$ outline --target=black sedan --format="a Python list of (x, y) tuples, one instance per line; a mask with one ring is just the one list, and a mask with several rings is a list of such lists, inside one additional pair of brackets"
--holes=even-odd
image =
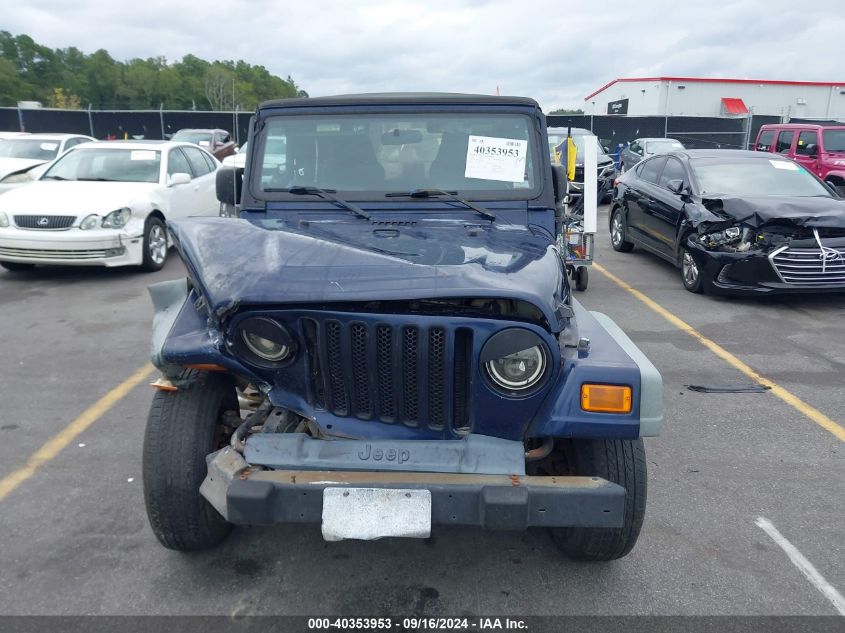
[(629, 252), (637, 245), (679, 266), (684, 287), (689, 291), (717, 294), (761, 294), (781, 292), (845, 291), (845, 202), (803, 166), (786, 158), (757, 152), (734, 150), (684, 150), (656, 156), (640, 162), (617, 181), (610, 211), (609, 225), (612, 247), (619, 252)]

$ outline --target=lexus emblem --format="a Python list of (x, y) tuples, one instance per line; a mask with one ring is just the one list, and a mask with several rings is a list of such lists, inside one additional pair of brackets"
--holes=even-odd
[(43, 217), (39, 219), (37, 224), (40, 226), (45, 226), (49, 225), (49, 220), (47, 217)]

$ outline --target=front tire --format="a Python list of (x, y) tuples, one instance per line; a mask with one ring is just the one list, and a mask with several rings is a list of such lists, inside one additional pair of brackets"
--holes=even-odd
[(143, 257), (142, 268), (144, 271), (153, 272), (160, 270), (164, 265), (167, 259), (168, 249), (166, 229), (162, 220), (154, 216), (150, 216), (147, 220), (145, 224), (143, 244)]
[(608, 561), (622, 558), (632, 550), (637, 541), (644, 519), (647, 496), (647, 470), (644, 447), (641, 439), (631, 440), (573, 440), (567, 460), (552, 461), (560, 470), (565, 464), (566, 474), (600, 477), (623, 486), (625, 494), (623, 526), (619, 528), (588, 528), (576, 527), (550, 528), (552, 539), (563, 554), (572, 559), (588, 561)]
[(149, 522), (156, 537), (163, 546), (174, 550), (187, 551), (208, 549), (221, 543), (232, 528), (200, 493), (199, 489), (207, 474), (206, 456), (227, 443), (227, 434), (221, 420), (224, 411), (238, 411), (237, 395), (233, 383), (227, 375), (189, 370), (183, 377), (188, 382), (175, 391), (157, 391), (153, 399), (146, 427), (143, 449), (143, 483), (145, 503)]
[(11, 272), (21, 272), (28, 271), (34, 269), (35, 265), (33, 264), (26, 263), (8, 262), (4, 261), (0, 262), (0, 266), (7, 270)]
[(682, 282), (686, 290), (693, 293), (700, 294), (705, 294), (707, 290), (707, 285), (704, 279), (704, 273), (690, 250), (686, 246), (682, 246), (680, 254), (681, 268), (681, 276)]

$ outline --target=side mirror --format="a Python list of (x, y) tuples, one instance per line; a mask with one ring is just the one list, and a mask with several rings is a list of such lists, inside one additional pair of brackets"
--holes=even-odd
[(818, 153), (818, 148), (817, 144), (810, 143), (805, 147), (807, 155), (812, 156), (816, 156)]
[(224, 204), (234, 207), (240, 203), (243, 184), (243, 168), (229, 167), (223, 166), (218, 169), (216, 173), (216, 193), (218, 201)]
[(683, 195), (688, 192), (683, 180), (679, 179), (672, 179), (667, 182), (667, 188), (672, 192), (679, 195)]
[(601, 146), (606, 154), (610, 154), (610, 149), (605, 145)]
[(168, 187), (172, 187), (178, 185), (187, 184), (191, 182), (191, 177), (188, 173), (178, 172), (177, 173), (171, 174), (168, 178)]

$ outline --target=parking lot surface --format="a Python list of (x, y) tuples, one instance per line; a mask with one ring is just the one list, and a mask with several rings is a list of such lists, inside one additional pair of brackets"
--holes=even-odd
[[(845, 592), (845, 442), (772, 393), (696, 393), (687, 385), (747, 385), (751, 380), (594, 267), (588, 290), (576, 296), (590, 309), (606, 313), (618, 322), (663, 374), (667, 425), (663, 436), (646, 441), (649, 475), (649, 505), (640, 541), (629, 557), (606, 565), (562, 560), (545, 532), (494, 533), (468, 528), (435, 528), (430, 539), (325, 543), (318, 525), (240, 528), (217, 550), (187, 555), (162, 549), (147, 524), (141, 488), (141, 444), (151, 391), (145, 372), (152, 311), (145, 285), (185, 275), (175, 256), (155, 275), (123, 270), (40, 268), (24, 274), (0, 273), (0, 460), (0, 535), (0, 614), (335, 614), (373, 616), (384, 614), (488, 615), (619, 614), (837, 614), (836, 607), (759, 524), (761, 516), (792, 544), (835, 591)], [(609, 248), (605, 206), (601, 209), (595, 259), (602, 267), (834, 422), (845, 424), (845, 295), (789, 296), (761, 300), (713, 298), (686, 293), (676, 268), (642, 251), (618, 254)], [(134, 374), (138, 386), (127, 385), (107, 410), (87, 411), (87, 422), (67, 430), (92, 404)], [(35, 452), (58, 435), (48, 451)]]

